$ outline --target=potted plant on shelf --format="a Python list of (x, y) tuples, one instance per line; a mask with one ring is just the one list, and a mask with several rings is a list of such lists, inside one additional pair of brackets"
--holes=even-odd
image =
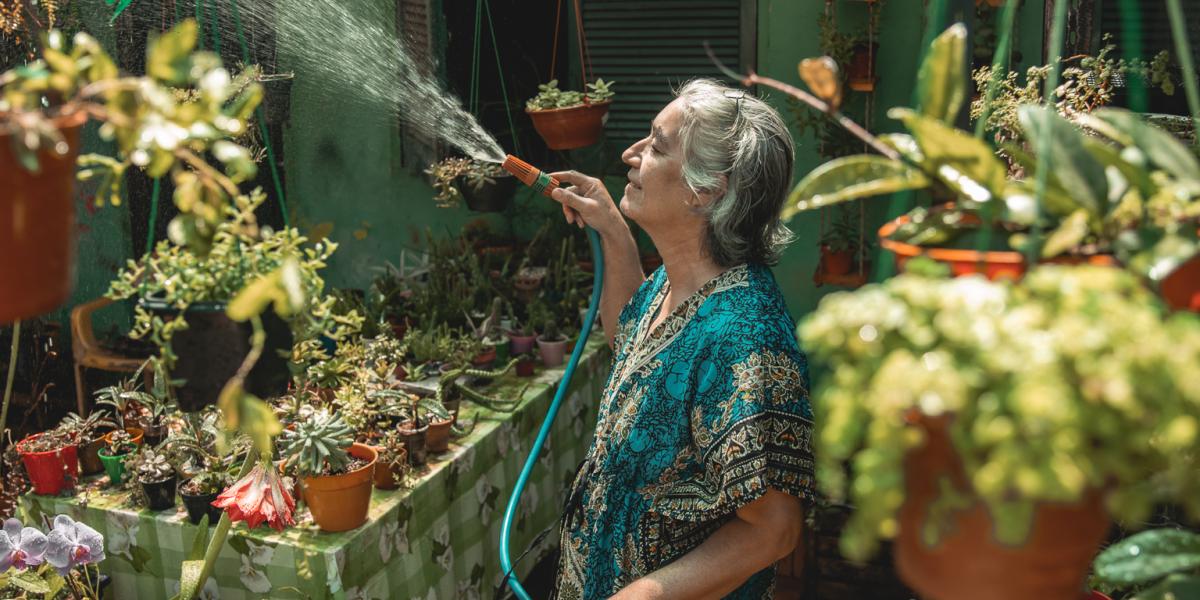
[(95, 402), (97, 406), (106, 406), (111, 408), (113, 416), (113, 421), (116, 431), (111, 431), (105, 434), (105, 441), (110, 443), (117, 430), (127, 433), (132, 444), (140, 445), (144, 440), (144, 430), (130, 423), (135, 423), (139, 413), (139, 408), (135, 402), (141, 392), (141, 382), (140, 373), (136, 373), (128, 378), (121, 381), (114, 385), (96, 390), (94, 394), (96, 398)]
[[(427, 423), (427, 430), (425, 436), (425, 447), (426, 451), (440, 454), (448, 451), (451, 429), (455, 422), (455, 414), (451, 413), (443, 403), (436, 398), (421, 398), (414, 407), (414, 420), (416, 414), (423, 411), (425, 415), (423, 422)], [(423, 420), (416, 420), (417, 423)]]
[(134, 475), (147, 501), (149, 509), (155, 511), (160, 511), (174, 508), (176, 503), (175, 498), (178, 485), (176, 472), (164, 453), (148, 448), (135, 458), (133, 465)]
[(94, 410), (86, 417), (81, 417), (73, 412), (68, 413), (64, 418), (59, 428), (64, 431), (69, 432), (78, 442), (77, 452), (82, 476), (92, 475), (103, 471), (103, 466), (99, 459), (98, 452), (105, 444), (104, 433), (116, 427), (115, 423), (110, 419), (108, 411), (102, 410)]
[(56, 428), (29, 436), (17, 443), (16, 449), (22, 460), (34, 492), (40, 495), (56, 495), (65, 490), (73, 487), (78, 470), (77, 446), (78, 440), (68, 431)]
[(432, 165), (424, 172), (432, 177), (436, 194), (433, 199), (440, 208), (450, 208), (455, 206), (463, 199), (470, 210), (478, 212), (502, 212), (509, 206), (517, 181), (513, 176), (502, 169), (499, 164), (481, 161), (469, 158), (449, 157)]
[(189, 520), (192, 524), (199, 524), (207, 514), (209, 525), (215, 525), (220, 518), (222, 510), (212, 504), (219, 494), (232, 483), (232, 479), (227, 473), (217, 470), (206, 470), (182, 482), (179, 487), (179, 494), (183, 501)]
[[(83, 32), (69, 37), (54, 29), (47, 33), (41, 59), (0, 75), (0, 179), (7, 182), (2, 211), (25, 217), (6, 220), (0, 234), (0, 255), (7, 257), (0, 271), (0, 323), (47, 312), (65, 300), (71, 287), (74, 234), (74, 180), (80, 129), (90, 116), (103, 122), (105, 136), (116, 141), (117, 158), (94, 155), (79, 157), (79, 179), (98, 179), (97, 202), (120, 205), (123, 176), (130, 167), (143, 168), (150, 177), (173, 176), (177, 191), (175, 198), (182, 212), (172, 229), (187, 228), (191, 242), (203, 243), (211, 232), (199, 206), (212, 208), (224, 201), (218, 182), (240, 181), (254, 175), (248, 150), (228, 140), (245, 132), (247, 118), (262, 96), (255, 68), (232, 78), (214, 54), (196, 51), (197, 24), (190, 20), (147, 42), (146, 76), (123, 76), (95, 39)], [(209, 149), (230, 175), (222, 175), (201, 158)]]
[(544, 321), (544, 325), (540, 334), (537, 339), (538, 348), (542, 358), (543, 365), (549, 368), (562, 366), (568, 346), (568, 338), (560, 332), (558, 322), (553, 316)]
[(323, 530), (329, 532), (345, 531), (356, 528), (366, 522), (377, 455), (376, 451), (365, 444), (355, 443), (353, 430), (340, 416), (323, 409), (315, 412), (311, 418), (297, 422), (295, 428), (284, 430), (281, 445), (286, 467), (298, 475), (301, 492), (317, 525)]
[(597, 78), (597, 82), (586, 84), (586, 92), (566, 91), (558, 89), (558, 79), (538, 86), (539, 93), (526, 103), (526, 113), (530, 115), (535, 128), (550, 149), (557, 150), (575, 149), (593, 144), (599, 139), (613, 94), (610, 88), (612, 83)]
[(539, 356), (531, 349), (518, 355), (516, 367), (516, 373), (518, 377), (531, 377), (535, 375), (536, 364)]
[(409, 465), (408, 454), (404, 439), (395, 428), (383, 433), (373, 446), (379, 456), (377, 460), (374, 478), (374, 484), (377, 489), (388, 490), (396, 489), (403, 481)]
[(1151, 294), (1124, 270), (1091, 266), (1043, 266), (1018, 281), (990, 282), (979, 276), (951, 279), (909, 273), (855, 292), (829, 295), (799, 329), (801, 344), (833, 375), (816, 395), (815, 411), (825, 419), (816, 447), (819, 483), (835, 503), (848, 499), (856, 508), (842, 535), (842, 554), (859, 561), (873, 552), (880, 538), (895, 538), (895, 559), (900, 576), (924, 598), (1027, 598), (1076, 600), (1090, 562), (1109, 529), (1110, 513), (1126, 522), (1139, 521), (1157, 501), (1178, 502), (1195, 512), (1200, 506), (1195, 480), (1200, 390), (1191, 384), (1200, 356), (1200, 322), (1185, 313), (1166, 318)]
[(369, 392), (367, 396), (382, 403), (381, 413), (393, 418), (398, 422), (395, 428), (396, 434), (406, 449), (410, 466), (415, 467), (423, 466), (427, 460), (426, 438), (429, 427), (427, 421), (422, 419), (418, 406), (419, 398), (409, 393), (394, 389), (381, 389)]
[(126, 430), (118, 429), (105, 436), (106, 445), (98, 451), (98, 456), (104, 468), (110, 479), (111, 484), (115, 486), (123, 483), (126, 470), (126, 460), (137, 452), (138, 446)]
[(835, 276), (843, 276), (848, 274), (854, 269), (856, 257), (863, 257), (861, 239), (861, 234), (848, 210), (838, 210), (839, 215), (832, 223), (820, 240), (820, 267), (826, 275)]
[(508, 334), (510, 344), (509, 348), (511, 355), (523, 355), (533, 350), (536, 339), (536, 334), (532, 329), (527, 326), (525, 321), (518, 320), (515, 316), (511, 316), (513, 325)]

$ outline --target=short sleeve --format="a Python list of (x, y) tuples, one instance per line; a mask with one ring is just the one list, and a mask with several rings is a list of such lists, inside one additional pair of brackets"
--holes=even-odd
[(783, 315), (763, 321), (743, 321), (728, 329), (740, 334), (723, 336), (723, 342), (702, 365), (690, 411), (692, 465), (685, 476), (659, 498), (655, 510), (670, 517), (690, 521), (703, 521), (726, 515), (764, 495), (769, 487), (811, 503), (815, 487), (812, 447), (813, 419), (809, 404), (807, 363), (795, 340), (790, 319)]

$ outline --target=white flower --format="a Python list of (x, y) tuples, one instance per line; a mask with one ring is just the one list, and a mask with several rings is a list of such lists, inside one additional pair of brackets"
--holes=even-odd
[(105, 559), (104, 538), (99, 532), (84, 523), (75, 521), (66, 515), (59, 515), (54, 518), (53, 528), (46, 540), (45, 560), (64, 576), (75, 566), (97, 563)]
[(241, 555), (240, 579), (249, 591), (259, 594), (264, 594), (271, 590), (271, 583), (267, 578), (264, 572), (257, 569), (248, 555)]
[(247, 538), (248, 555), (252, 563), (259, 565), (269, 565), (272, 559), (275, 549), (273, 546), (256, 542), (251, 539)]
[(3, 529), (0, 533), (0, 573), (8, 571), (10, 567), (21, 571), (30, 566), (35, 566), (42, 563), (47, 549), (47, 536), (40, 531), (31, 527), (24, 527), (19, 520), (10, 518), (4, 521)]
[(107, 549), (110, 554), (123, 556), (132, 562), (131, 547), (135, 545), (139, 527), (139, 518), (137, 514), (121, 512), (108, 512), (106, 516), (108, 524)]

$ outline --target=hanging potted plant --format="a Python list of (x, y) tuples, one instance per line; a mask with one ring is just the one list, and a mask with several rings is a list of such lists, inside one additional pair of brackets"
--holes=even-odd
[(466, 158), (450, 157), (430, 166), (425, 172), (432, 177), (434, 188), (438, 193), (433, 197), (438, 207), (447, 208), (456, 206), (460, 200), (464, 200), (469, 209), (478, 212), (503, 212), (509, 205), (516, 187), (517, 180), (497, 164)]
[(316, 523), (323, 531), (336, 532), (354, 529), (366, 522), (377, 455), (376, 451), (367, 445), (353, 442), (354, 431), (341, 417), (320, 409), (311, 418), (297, 423), (295, 429), (284, 430), (281, 449), (287, 466), (300, 477), (300, 489)]
[(536, 130), (551, 150), (563, 150), (580, 148), (596, 143), (602, 133), (613, 94), (609, 87), (613, 84), (600, 79), (586, 85), (586, 92), (566, 91), (558, 89), (558, 79), (538, 86), (539, 93), (526, 103), (526, 113), (530, 115)]
[(126, 460), (137, 451), (138, 446), (126, 430), (119, 429), (105, 435), (105, 446), (98, 451), (98, 456), (104, 468), (110, 479), (111, 485), (116, 486), (122, 484), (126, 471)]
[[(200, 226), (208, 213), (194, 209), (195, 204), (219, 206), (220, 184), (242, 180), (254, 174), (248, 151), (228, 140), (245, 132), (245, 119), (256, 108), (261, 91), (252, 68), (232, 78), (211, 54), (195, 52), (198, 25), (190, 19), (148, 42), (146, 77), (121, 77), (115, 64), (94, 38), (80, 32), (69, 39), (60, 31), (48, 31), (42, 59), (0, 75), (0, 177), (7, 185), (0, 211), (0, 255), (7, 257), (0, 269), (0, 323), (47, 312), (65, 301), (73, 283), (74, 205), (73, 172), (78, 161), (80, 179), (98, 179), (97, 203), (120, 204), (123, 176), (130, 167), (144, 168), (151, 178), (171, 174), (176, 184), (176, 200), (186, 209), (177, 222), (190, 224), (190, 240), (203, 243), (212, 232)], [(90, 115), (104, 121), (107, 134), (117, 143), (117, 158), (92, 155), (78, 158), (79, 130)], [(200, 158), (209, 149), (232, 176), (223, 176)], [(201, 194), (201, 188), (208, 188), (215, 193)]]
[(67, 413), (58, 429), (69, 433), (78, 441), (77, 449), (80, 466), (81, 475), (86, 476), (95, 474), (104, 470), (99, 458), (98, 452), (105, 444), (104, 433), (116, 427), (115, 423), (110, 419), (108, 411), (102, 410), (93, 410), (85, 419), (74, 412)]
[(909, 273), (855, 292), (829, 295), (799, 329), (801, 344), (834, 376), (817, 393), (815, 410), (826, 422), (817, 441), (818, 481), (834, 502), (848, 501), (856, 508), (842, 535), (842, 554), (859, 561), (872, 554), (880, 538), (895, 538), (895, 559), (900, 576), (924, 598), (1077, 600), (1090, 562), (1109, 529), (1110, 514), (1126, 522), (1139, 522), (1156, 502), (1178, 502), (1193, 511), (1200, 509), (1200, 496), (1194, 493), (1200, 390), (1193, 385), (1195, 365), (1200, 363), (1200, 324), (1189, 315), (1164, 316), (1151, 294), (1124, 270), (1090, 266), (1045, 266), (1031, 271), (1021, 282), (990, 282), (978, 276), (950, 279)]
[(176, 495), (178, 484), (176, 472), (164, 454), (153, 449), (147, 449), (139, 455), (132, 459), (134, 475), (148, 503), (149, 509), (153, 511), (161, 511), (174, 508), (176, 503)]
[(78, 440), (68, 431), (53, 429), (48, 431), (32, 435), (18, 442), (16, 449), (22, 460), (34, 492), (40, 495), (56, 495), (65, 489), (73, 487), (78, 470), (77, 447)]
[(856, 257), (862, 256), (860, 240), (861, 234), (851, 217), (849, 211), (839, 210), (839, 217), (832, 222), (830, 229), (825, 232), (820, 241), (820, 267), (827, 276), (845, 276), (853, 270)]

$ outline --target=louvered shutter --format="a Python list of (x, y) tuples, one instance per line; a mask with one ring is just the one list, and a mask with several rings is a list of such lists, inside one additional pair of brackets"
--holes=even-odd
[(621, 148), (645, 136), (654, 117), (660, 109), (672, 99), (672, 88), (689, 79), (702, 76), (726, 80), (707, 57), (703, 44), (707, 41), (721, 61), (731, 68), (741, 72), (755, 63), (755, 39), (756, 23), (755, 0), (584, 0), (582, 4), (584, 25), (594, 76), (613, 81), (615, 95), (606, 128), (609, 139)]
[[(1165, 2), (1158, 0), (1152, 2), (1139, 2), (1136, 8), (1141, 25), (1139, 29), (1141, 46), (1140, 56), (1148, 61), (1161, 51), (1169, 51), (1175, 70), (1181, 62), (1176, 52)], [(1112, 35), (1111, 41), (1117, 48), (1111, 58), (1122, 58), (1133, 32), (1128, 30), (1128, 25), (1122, 22), (1119, 0), (1104, 0), (1099, 21), (1101, 33)], [(1178, 85), (1173, 96), (1167, 96), (1150, 85), (1149, 93), (1149, 111), (1183, 115), (1188, 113), (1183, 86)], [(1200, 0), (1180, 0), (1186, 22), (1186, 27), (1190, 40), (1194, 63), (1200, 64), (1200, 39), (1195, 32), (1200, 31)], [(1115, 105), (1124, 106), (1124, 90), (1118, 90)], [(1180, 74), (1176, 70), (1175, 77), (1177, 83), (1181, 83)], [(1100, 40), (1095, 40), (1098, 46), (1104, 43)], [(1123, 86), (1124, 82), (1118, 80), (1118, 86)]]
[[(396, 25), (400, 39), (408, 55), (418, 66), (425, 76), (434, 76), (436, 63), (435, 54), (434, 13), (433, 0), (397, 0), (396, 9)], [(408, 167), (423, 168), (441, 158), (442, 150), (439, 140), (422, 132), (416, 128), (401, 125), (402, 145), (402, 164)]]

